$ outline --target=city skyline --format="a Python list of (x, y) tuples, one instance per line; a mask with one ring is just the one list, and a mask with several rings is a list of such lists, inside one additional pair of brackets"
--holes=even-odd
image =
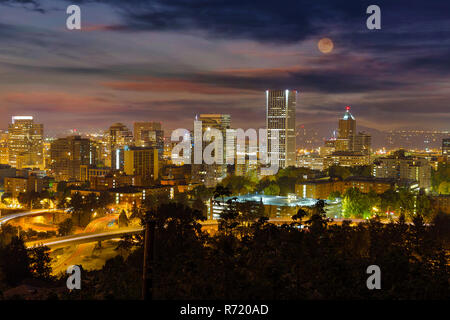
[[(306, 125), (323, 122), (333, 122), (343, 105), (350, 105), (357, 111), (361, 126), (383, 130), (403, 128), (448, 129), (449, 116), (447, 102), (450, 96), (447, 86), (449, 75), (446, 61), (450, 43), (444, 32), (450, 28), (447, 12), (449, 3), (427, 4), (415, 2), (378, 3), (382, 11), (382, 30), (368, 30), (365, 25), (367, 4), (363, 1), (357, 5), (339, 1), (317, 1), (305, 9), (302, 1), (286, 2), (294, 10), (285, 10), (280, 6), (264, 1), (257, 6), (247, 1), (220, 3), (202, 3), (202, 10), (196, 11), (198, 4), (192, 1), (183, 4), (175, 1), (155, 2), (154, 7), (137, 1), (43, 1), (0, 1), (1, 35), (4, 46), (0, 60), (0, 105), (4, 116), (0, 121), (0, 128), (6, 129), (11, 116), (18, 114), (31, 115), (45, 126), (47, 132), (56, 135), (69, 128), (83, 131), (96, 127), (107, 128), (113, 123), (122, 122), (130, 127), (131, 123), (141, 120), (163, 122), (167, 133), (186, 124), (198, 113), (227, 113), (236, 119), (235, 126), (244, 128), (265, 126), (264, 97), (261, 93), (270, 88), (298, 89), (300, 102), (296, 111), (297, 125)], [(81, 6), (82, 31), (65, 30), (66, 8), (72, 2)], [(318, 42), (325, 38), (332, 39), (331, 53), (318, 48)], [(248, 18), (235, 21), (227, 10)], [(412, 24), (408, 18), (420, 15)], [(250, 19), (246, 12), (253, 12)]]

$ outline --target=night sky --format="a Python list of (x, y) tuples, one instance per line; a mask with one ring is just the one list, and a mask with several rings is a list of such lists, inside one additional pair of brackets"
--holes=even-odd
[[(297, 124), (312, 125), (319, 122), (335, 121), (343, 113), (345, 105), (350, 105), (360, 125), (383, 130), (401, 128), (450, 129), (450, 1), (367, 1), (313, 0), (309, 1), (215, 0), (114, 0), (0, 0), (0, 128), (6, 128), (12, 115), (33, 115), (39, 123), (44, 123), (47, 133), (61, 132), (65, 129), (105, 129), (114, 122), (123, 122), (128, 125), (137, 120), (161, 121), (166, 132), (179, 127), (190, 129), (196, 113), (231, 113), (233, 127), (260, 128), (265, 124), (265, 90), (269, 88), (298, 89)], [(82, 11), (82, 31), (66, 30), (66, 7), (71, 4), (79, 4)], [(375, 3), (381, 7), (382, 30), (367, 30), (366, 25), (366, 7)], [(331, 38), (335, 49), (330, 53), (321, 53), (317, 45), (321, 38)]]

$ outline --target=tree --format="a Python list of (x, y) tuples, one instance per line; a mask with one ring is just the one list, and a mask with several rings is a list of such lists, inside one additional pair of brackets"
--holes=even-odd
[(221, 197), (222, 199), (222, 203), (224, 203), (226, 201), (223, 199), (227, 196), (231, 196), (232, 193), (231, 192), (228, 188), (221, 185), (218, 185), (215, 189), (213, 194), (214, 198), (215, 199)]
[(76, 192), (77, 193), (73, 194), (69, 203), (69, 205), (71, 208), (72, 214), (76, 215), (77, 217), (77, 222), (78, 226), (81, 226), (81, 216), (84, 209), (84, 201), (80, 193)]
[(438, 193), (444, 195), (449, 195), (450, 193), (450, 181), (442, 181), (439, 185), (438, 189)]
[(106, 210), (107, 207), (112, 204), (114, 200), (109, 192), (104, 191), (100, 193), (99, 197), (98, 195), (97, 206), (97, 210), (101, 215), (105, 214)]
[(0, 251), (0, 267), (4, 274), (7, 283), (13, 286), (19, 284), (23, 280), (31, 276), (30, 267), (30, 259), (26, 248), (23, 239), (18, 237), (13, 237), (8, 245), (4, 246)]
[(352, 174), (349, 168), (336, 165), (333, 165), (328, 168), (328, 175), (332, 178), (338, 178), (342, 180), (344, 180), (348, 177), (352, 175)]
[(328, 200), (333, 201), (334, 201), (338, 198), (341, 198), (341, 193), (338, 191), (333, 191), (329, 194), (328, 199)]
[(342, 205), (342, 209), (344, 217), (349, 218), (368, 218), (373, 215), (372, 208), (377, 205), (378, 200), (378, 196), (372, 191), (367, 194), (363, 193), (357, 188), (349, 188), (343, 195)]
[(20, 204), (30, 209), (32, 209), (38, 206), (40, 198), (39, 195), (39, 193), (32, 191), (27, 191), (29, 192), (25, 192), (19, 193), (17, 200), (18, 200)]
[(58, 225), (58, 234), (61, 236), (66, 236), (71, 234), (74, 226), (73, 221), (71, 218), (68, 218), (59, 224)]
[(272, 195), (276, 196), (280, 194), (280, 188), (277, 184), (273, 183), (271, 184), (265, 188), (264, 189), (264, 194), (267, 195)]
[(128, 227), (128, 223), (129, 223), (126, 213), (124, 210), (122, 210), (119, 216), (118, 220), (119, 228), (126, 227)]
[(300, 208), (294, 216), (292, 216), (292, 220), (297, 221), (297, 219), (300, 224), (302, 220), (302, 219), (308, 215), (308, 214), (304, 209)]
[(34, 278), (45, 280), (50, 280), (51, 278), (52, 269), (50, 264), (51, 260), (49, 253), (51, 249), (45, 246), (38, 246), (40, 247), (33, 248), (29, 250), (30, 270)]
[(207, 207), (203, 201), (199, 198), (195, 199), (192, 205), (192, 208), (195, 210), (197, 210), (203, 213), (204, 216), (207, 217)]

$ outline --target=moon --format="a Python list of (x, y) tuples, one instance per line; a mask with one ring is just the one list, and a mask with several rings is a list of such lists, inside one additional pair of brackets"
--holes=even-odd
[(334, 45), (331, 39), (327, 38), (321, 38), (318, 43), (318, 47), (319, 51), (325, 54), (332, 52)]

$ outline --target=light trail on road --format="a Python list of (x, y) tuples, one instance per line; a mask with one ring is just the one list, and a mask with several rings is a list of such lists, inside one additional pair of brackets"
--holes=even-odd
[(48, 209), (44, 209), (46, 210), (32, 210), (30, 211), (13, 214), (8, 215), (3, 217), (0, 217), (0, 226), (5, 223), (13, 219), (15, 219), (23, 217), (35, 215), (43, 213), (52, 212)]

